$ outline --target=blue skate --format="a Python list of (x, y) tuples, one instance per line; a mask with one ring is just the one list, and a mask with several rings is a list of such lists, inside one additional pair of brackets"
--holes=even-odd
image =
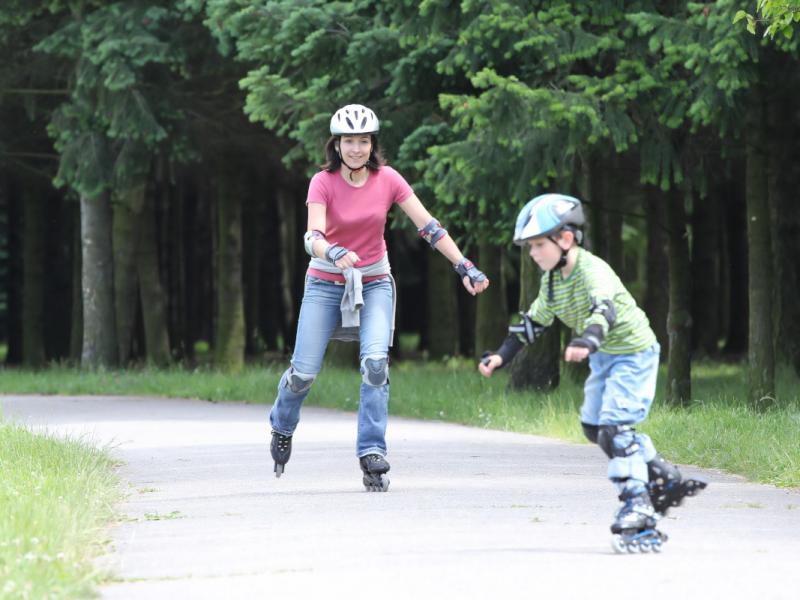
[(634, 494), (623, 492), (620, 497), (624, 504), (617, 512), (611, 528), (612, 536), (611, 545), (614, 552), (619, 554), (630, 553), (636, 553), (661, 552), (663, 543), (668, 539), (667, 535), (656, 529), (656, 524), (660, 516), (656, 511), (651, 503), (647, 491)]

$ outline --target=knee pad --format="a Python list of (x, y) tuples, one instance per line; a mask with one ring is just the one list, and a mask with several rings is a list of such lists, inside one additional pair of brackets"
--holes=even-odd
[(292, 365), (283, 375), (284, 384), (292, 393), (301, 393), (307, 391), (311, 386), (316, 377), (316, 374), (307, 374), (296, 371)]
[(364, 357), (361, 362), (361, 368), (362, 380), (365, 384), (376, 387), (384, 385), (389, 383), (388, 371), (389, 372), (388, 356), (384, 355), (370, 355)]
[(584, 434), (587, 439), (593, 443), (598, 443), (598, 439), (599, 427), (596, 425), (592, 425), (585, 423), (581, 422), (582, 429)]
[(626, 425), (619, 426), (615, 425), (600, 425), (598, 428), (597, 443), (610, 459), (617, 457), (626, 457), (630, 456), (638, 451), (640, 447), (634, 437), (635, 429)]

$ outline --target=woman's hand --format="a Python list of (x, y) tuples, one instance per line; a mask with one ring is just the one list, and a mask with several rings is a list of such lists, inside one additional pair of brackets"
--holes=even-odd
[(352, 251), (348, 251), (346, 255), (340, 259), (335, 262), (335, 266), (343, 270), (345, 269), (354, 267), (356, 263), (360, 261), (360, 257), (356, 253)]
[(475, 295), (484, 291), (488, 287), (490, 282), (488, 279), (472, 284), (470, 278), (466, 276), (462, 278), (462, 282), (465, 288), (470, 294)]

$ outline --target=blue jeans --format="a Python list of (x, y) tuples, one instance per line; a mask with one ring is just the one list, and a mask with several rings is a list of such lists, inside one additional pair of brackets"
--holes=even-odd
[[(660, 349), (659, 343), (635, 354), (613, 355), (598, 351), (590, 355), (589, 362), (591, 373), (584, 385), (584, 400), (581, 410), (581, 422), (592, 425), (636, 425), (647, 417), (655, 395)], [(613, 441), (616, 448), (639, 447), (636, 451), (627, 456), (615, 456), (609, 460), (608, 477), (613, 481), (629, 481), (627, 488), (640, 489), (648, 483), (647, 463), (655, 457), (656, 451), (649, 436), (631, 429), (617, 434)]]
[[(270, 414), (270, 422), (273, 430), (285, 435), (292, 435), (299, 421), (301, 405), (308, 394), (314, 379), (321, 369), (325, 352), (332, 333), (341, 320), (340, 305), (345, 286), (307, 275), (299, 318), (295, 348), (290, 367), (283, 375), (278, 385), (278, 393)], [(356, 452), (359, 457), (373, 453), (385, 455), (387, 451), (385, 437), (388, 415), (389, 388), (388, 377), (388, 351), (391, 333), (393, 299), (391, 282), (387, 277), (365, 283), (363, 287), (363, 306), (360, 311), (360, 356), (363, 374), (365, 361), (369, 359), (374, 364), (387, 364), (385, 377), (363, 375), (360, 392)]]

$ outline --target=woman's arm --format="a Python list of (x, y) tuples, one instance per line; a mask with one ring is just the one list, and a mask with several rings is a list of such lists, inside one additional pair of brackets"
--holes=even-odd
[[(482, 280), (473, 278), (468, 275), (463, 275), (462, 281), (466, 289), (473, 294), (479, 293), (488, 287), (490, 281), (471, 264), (463, 255), (453, 240), (449, 235), (445, 235), (434, 244), (435, 249), (442, 253), (454, 266), (467, 265), (482, 276)], [(399, 205), (420, 231), (433, 221), (434, 219), (414, 193), (409, 198)]]

